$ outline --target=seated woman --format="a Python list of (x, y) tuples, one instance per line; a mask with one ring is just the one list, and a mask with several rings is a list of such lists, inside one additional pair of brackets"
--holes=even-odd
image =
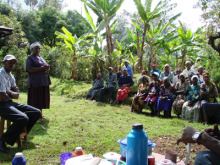
[(86, 98), (92, 100), (96, 99), (99, 93), (104, 86), (104, 81), (102, 77), (102, 75), (103, 74), (99, 73), (97, 74), (97, 78), (94, 80), (92, 88), (89, 90)]
[(142, 79), (142, 83), (139, 84), (138, 88), (138, 92), (134, 97), (132, 101), (131, 113), (132, 112), (134, 112), (141, 113), (143, 108), (144, 108), (146, 102), (144, 100), (146, 97), (148, 93), (149, 86), (149, 82), (148, 77), (149, 76), (143, 75), (141, 79)]
[(200, 104), (199, 100), (200, 96), (200, 86), (199, 82), (198, 77), (199, 76), (195, 75), (191, 77), (192, 81), (192, 85), (189, 86), (188, 94), (186, 98), (186, 102), (183, 105), (182, 109), (181, 118), (185, 120), (189, 120), (191, 122), (198, 122), (199, 120), (200, 108)]
[(186, 96), (188, 92), (189, 84), (187, 80), (186, 82), (185, 76), (184, 74), (180, 74), (180, 82), (177, 82), (175, 89), (176, 89), (176, 96), (177, 96), (173, 103), (173, 108), (174, 112), (177, 116), (179, 119), (179, 115), (180, 117), (182, 111), (182, 107), (186, 99)]
[(163, 83), (160, 88), (160, 94), (158, 99), (157, 108), (157, 115), (160, 116), (160, 111), (164, 110), (164, 116), (167, 117), (171, 117), (171, 112), (172, 104), (176, 96), (175, 95), (175, 89), (173, 85), (171, 83), (169, 77), (164, 77), (163, 82)]
[(154, 81), (150, 82), (149, 87), (148, 95), (146, 99), (144, 100), (146, 101), (148, 106), (150, 107), (151, 111), (151, 115), (154, 116), (156, 112), (156, 110), (157, 102), (160, 90), (160, 86), (162, 83), (163, 82), (159, 80), (159, 73), (157, 72), (153, 72), (152, 76), (153, 80)]
[(122, 74), (119, 78), (118, 82), (119, 88), (117, 94), (117, 99), (116, 103), (118, 104), (124, 102), (127, 97), (129, 92), (130, 92), (130, 88), (134, 83), (131, 76), (129, 75), (128, 74), (127, 70), (125, 67), (122, 72)]
[(210, 82), (210, 77), (208, 72), (206, 73), (204, 73), (203, 76), (204, 83), (201, 84), (200, 89), (201, 106), (203, 114), (205, 124), (210, 123), (212, 120), (212, 123), (220, 123), (220, 105), (217, 101), (216, 98), (218, 95), (218, 91), (216, 86), (214, 82)]
[(139, 86), (142, 82), (142, 77), (145, 76), (148, 80), (148, 84), (150, 81), (150, 77), (147, 76), (147, 71), (146, 70), (142, 70), (141, 77), (140, 76), (137, 80), (137, 84), (138, 88)]

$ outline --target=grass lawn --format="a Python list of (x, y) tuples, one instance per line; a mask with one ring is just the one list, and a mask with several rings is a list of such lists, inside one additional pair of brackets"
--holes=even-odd
[[(102, 156), (104, 153), (112, 151), (119, 153), (119, 145), (116, 141), (127, 136), (133, 123), (142, 123), (149, 138), (153, 141), (157, 138), (162, 137), (169, 137), (176, 138), (180, 137), (182, 131), (185, 126), (192, 126), (202, 131), (207, 127), (200, 123), (192, 123), (179, 119), (173, 114), (174, 118), (168, 119), (153, 117), (146, 115), (149, 111), (146, 106), (143, 114), (130, 113), (130, 105), (122, 105), (118, 106), (113, 104), (101, 103), (95, 103), (78, 96), (84, 96), (86, 91), (92, 86), (85, 83), (79, 82), (66, 82), (56, 79), (52, 79), (54, 85), (50, 86), (52, 90), (51, 95), (51, 108), (48, 110), (43, 110), (43, 115), (47, 118), (41, 120), (36, 124), (28, 136), (28, 141), (23, 142), (23, 148), (17, 148), (17, 144), (10, 148), (10, 152), (7, 154), (0, 153), (0, 164), (10, 164), (16, 152), (22, 152), (26, 159), (28, 165), (37, 164), (43, 165), (56, 164), (60, 164), (60, 160), (59, 155), (64, 152), (73, 152), (76, 146), (81, 146), (85, 153), (90, 153), (94, 155)], [(26, 103), (26, 93), (22, 93), (20, 96), (19, 102)], [(172, 146), (174, 151), (177, 147), (181, 147), (184, 151), (185, 149), (184, 145), (178, 146)], [(164, 151), (167, 150), (165, 146)]]

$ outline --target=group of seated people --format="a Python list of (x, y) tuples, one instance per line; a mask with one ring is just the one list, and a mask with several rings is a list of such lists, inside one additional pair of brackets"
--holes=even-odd
[[(132, 100), (131, 112), (141, 113), (145, 105), (149, 105), (152, 116), (160, 116), (160, 112), (164, 110), (164, 117), (171, 117), (171, 109), (176, 114), (178, 118), (180, 117), (191, 122), (198, 122), (202, 121), (206, 124), (209, 123), (220, 122), (220, 105), (217, 101), (218, 91), (215, 83), (210, 81), (210, 76), (208, 72), (204, 72), (204, 68), (201, 66), (196, 66), (200, 59), (198, 58), (195, 64), (192, 66), (190, 61), (185, 62), (186, 68), (182, 71), (178, 69), (175, 75), (171, 70), (169, 64), (165, 64), (163, 73), (159, 71), (156, 64), (153, 65), (149, 77), (146, 70), (142, 71), (141, 77), (137, 79), (138, 90)], [(113, 73), (113, 68), (109, 66), (108, 70), (109, 72), (106, 77), (106, 86), (104, 86), (104, 81), (101, 77), (101, 73), (98, 73), (97, 78), (93, 84), (93, 88), (90, 89), (86, 98), (95, 99), (99, 102), (103, 101), (104, 94), (108, 92), (110, 93), (110, 103), (114, 103), (114, 92), (118, 84), (119, 88), (117, 92), (116, 103), (119, 104), (124, 102), (128, 95), (131, 89), (130, 88), (134, 83), (132, 78), (133, 76), (132, 70), (127, 61), (125, 61), (125, 65), (122, 69), (122, 75), (117, 75)]]

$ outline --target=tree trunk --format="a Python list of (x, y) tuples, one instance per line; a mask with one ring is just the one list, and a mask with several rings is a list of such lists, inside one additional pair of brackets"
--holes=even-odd
[(149, 72), (150, 72), (152, 64), (155, 63), (156, 64), (155, 52), (154, 51), (151, 40), (153, 39), (149, 38), (150, 44), (149, 42), (150, 46), (149, 47), (151, 48), (151, 52), (150, 55), (148, 68)]
[(137, 48), (138, 62), (138, 71), (140, 72), (143, 70), (140, 70), (140, 68), (142, 64), (142, 58), (139, 57), (141, 57), (141, 53), (139, 39), (139, 34), (137, 30)]
[(141, 50), (139, 56), (140, 54), (139, 59), (139, 71), (140, 73), (143, 69), (142, 58), (143, 60), (143, 52), (145, 40), (146, 33), (148, 25), (146, 23), (144, 27), (144, 32), (142, 37), (142, 41)]
[(178, 54), (176, 50), (176, 69), (178, 69)]
[(72, 69), (72, 79), (77, 80), (77, 63), (76, 52), (74, 49), (73, 55), (73, 59), (72, 60), (73, 64)]
[(185, 58), (186, 54), (187, 50), (186, 52), (186, 47), (185, 47), (182, 53), (182, 57), (181, 66), (181, 70), (185, 69), (184, 68)]
[(111, 66), (112, 65), (111, 54), (113, 51), (114, 47), (112, 37), (111, 31), (109, 25), (107, 25), (106, 30), (106, 37), (107, 35), (106, 39), (107, 43), (108, 55), (108, 65)]

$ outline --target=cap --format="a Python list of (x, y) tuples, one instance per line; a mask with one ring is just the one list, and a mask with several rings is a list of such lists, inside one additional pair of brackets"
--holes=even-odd
[(156, 64), (151, 65), (157, 67), (159, 65)]
[(16, 60), (16, 61), (18, 60), (14, 57), (16, 56), (11, 55), (7, 55), (3, 58), (3, 62), (4, 61)]
[(107, 69), (112, 71), (114, 69), (111, 67), (107, 67), (109, 68)]
[(128, 63), (128, 60), (125, 60), (124, 63)]
[(132, 125), (132, 129), (137, 130), (143, 129), (143, 124), (139, 123), (134, 124)]
[(82, 151), (82, 147), (77, 147), (76, 146), (75, 151)]
[(24, 155), (20, 152), (19, 152), (15, 154), (15, 157), (22, 157)]
[(185, 65), (190, 64), (191, 64), (191, 61), (187, 61), (186, 60)]
[(157, 72), (153, 72), (152, 76), (153, 75), (157, 75), (159, 78), (159, 73)]
[(193, 75), (191, 79), (192, 82), (194, 78), (197, 78), (198, 81), (199, 79), (197, 75)]
[(201, 60), (201, 57), (197, 57), (196, 60), (196, 61)]
[(180, 73), (179, 77), (180, 76), (184, 76), (185, 79), (186, 77), (187, 76), (183, 73)]

